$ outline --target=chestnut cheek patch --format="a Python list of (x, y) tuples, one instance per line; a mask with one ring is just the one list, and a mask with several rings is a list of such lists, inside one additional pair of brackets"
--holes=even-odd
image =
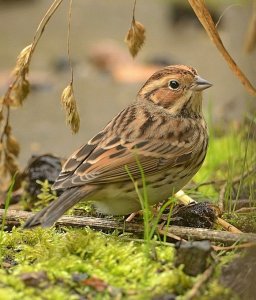
[(156, 104), (165, 108), (169, 108), (175, 104), (177, 100), (181, 97), (182, 91), (175, 91), (171, 90), (168, 88), (164, 88), (156, 90), (152, 96), (152, 99)]

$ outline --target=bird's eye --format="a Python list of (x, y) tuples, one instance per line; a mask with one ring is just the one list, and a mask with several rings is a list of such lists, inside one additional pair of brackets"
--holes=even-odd
[(170, 80), (168, 85), (169, 85), (170, 88), (174, 90), (178, 89), (180, 85), (178, 81), (174, 80)]

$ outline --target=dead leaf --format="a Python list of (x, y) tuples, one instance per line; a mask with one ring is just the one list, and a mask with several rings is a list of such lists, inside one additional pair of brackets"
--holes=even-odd
[(84, 285), (89, 286), (93, 288), (97, 291), (99, 292), (103, 292), (108, 286), (108, 284), (101, 279), (100, 278), (92, 277), (91, 278), (83, 280), (82, 283)]

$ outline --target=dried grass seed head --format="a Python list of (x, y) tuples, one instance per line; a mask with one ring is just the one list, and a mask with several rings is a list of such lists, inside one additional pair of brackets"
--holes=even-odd
[(19, 74), (24, 73), (22, 72), (28, 73), (29, 58), (31, 54), (32, 46), (32, 44), (30, 44), (21, 51), (17, 58), (16, 65), (13, 72), (14, 74), (14, 75), (18, 76)]
[(133, 18), (133, 20), (130, 28), (126, 36), (125, 41), (128, 46), (130, 52), (133, 57), (135, 57), (143, 45), (145, 41), (145, 30), (144, 26)]
[(7, 137), (6, 144), (6, 148), (9, 153), (14, 155), (16, 157), (19, 155), (20, 151), (20, 146), (16, 139), (12, 135), (8, 135)]
[(22, 105), (25, 99), (28, 95), (30, 90), (30, 84), (28, 80), (23, 75), (19, 75), (17, 79), (12, 87), (10, 92), (9, 99), (7, 99), (8, 105), (16, 107)]
[(80, 123), (80, 119), (79, 114), (77, 108), (76, 101), (74, 95), (73, 86), (71, 82), (64, 90), (63, 90), (61, 98), (62, 105), (66, 113), (66, 123), (70, 126), (73, 133), (77, 133), (79, 131)]

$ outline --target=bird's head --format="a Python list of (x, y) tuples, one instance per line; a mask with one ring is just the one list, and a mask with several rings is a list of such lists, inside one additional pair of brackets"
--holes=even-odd
[(151, 102), (163, 108), (173, 115), (178, 115), (183, 113), (188, 114), (189, 112), (200, 113), (201, 111), (202, 97), (201, 93), (203, 90), (212, 86), (209, 82), (200, 77), (195, 69), (191, 67), (183, 65), (172, 65), (174, 66), (169, 66), (154, 73), (147, 81), (140, 90), (138, 94), (138, 99)]

